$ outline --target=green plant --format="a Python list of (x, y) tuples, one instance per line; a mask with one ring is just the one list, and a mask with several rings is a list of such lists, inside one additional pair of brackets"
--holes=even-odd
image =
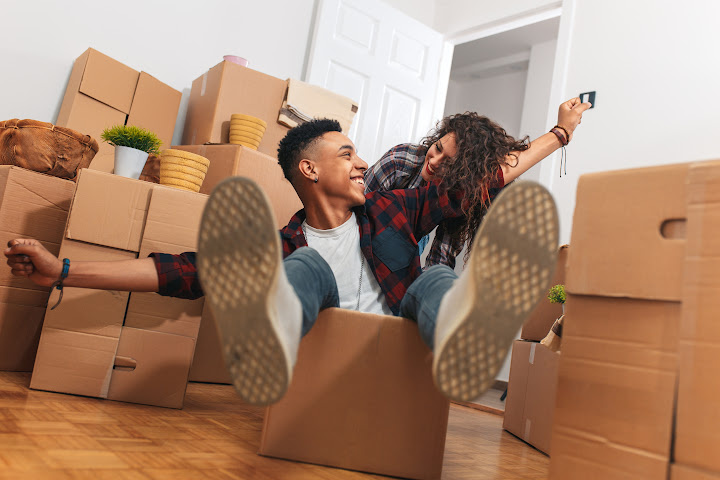
[(564, 304), (566, 300), (566, 296), (565, 289), (564, 285), (559, 284), (550, 288), (547, 298), (549, 299), (551, 303), (560, 303)]
[(114, 146), (123, 146), (137, 149), (152, 154), (159, 154), (159, 148), (162, 144), (161, 140), (155, 134), (148, 130), (135, 126), (117, 125), (106, 129), (102, 132), (101, 137), (104, 141)]

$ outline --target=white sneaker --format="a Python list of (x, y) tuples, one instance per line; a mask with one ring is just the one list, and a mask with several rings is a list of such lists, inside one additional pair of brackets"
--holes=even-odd
[(273, 212), (267, 197), (257, 184), (247, 178), (231, 177), (220, 183), (213, 191), (203, 212), (198, 242), (197, 265), (202, 286), (215, 318), (223, 348), (223, 354), (236, 390), (246, 402), (257, 405), (269, 405), (281, 399), (289, 386), (301, 335), (302, 311), (300, 301), (288, 281), (283, 266), (280, 240)]
[(443, 298), (438, 313), (435, 335), (433, 373), (437, 387), (451, 400), (466, 401), (474, 400), (491, 387), (517, 333), (540, 299), (546, 295), (556, 264), (558, 245), (558, 216), (552, 196), (543, 186), (532, 182), (517, 182), (503, 190), (492, 203), (475, 237), (469, 261), (459, 278)]

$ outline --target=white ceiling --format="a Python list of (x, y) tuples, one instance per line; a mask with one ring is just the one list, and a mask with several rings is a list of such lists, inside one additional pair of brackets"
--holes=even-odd
[(560, 18), (556, 17), (523, 27), (455, 46), (451, 74), (451, 79), (458, 80), (476, 79), (526, 69), (530, 55), (530, 50), (533, 45), (557, 39)]

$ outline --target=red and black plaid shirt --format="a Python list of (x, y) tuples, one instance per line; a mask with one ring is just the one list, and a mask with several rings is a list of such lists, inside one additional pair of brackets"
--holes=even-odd
[[(462, 216), (462, 194), (441, 192), (436, 182), (432, 182), (420, 188), (366, 193), (366, 204), (355, 209), (360, 232), (360, 246), (366, 259), (386, 297), (390, 309), (398, 316), (401, 301), (411, 283), (422, 273), (417, 246), (417, 240), (428, 234), (443, 220)], [(189, 252), (179, 255), (151, 254), (155, 261), (159, 277), (159, 294), (184, 298), (197, 298), (202, 295), (195, 267), (195, 253)], [(285, 258), (297, 249), (308, 245), (301, 226), (305, 218), (305, 210), (300, 210), (280, 232)]]

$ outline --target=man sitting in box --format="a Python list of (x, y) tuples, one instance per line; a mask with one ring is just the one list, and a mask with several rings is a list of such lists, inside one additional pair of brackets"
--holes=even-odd
[[(417, 322), (422, 339), (434, 352), (433, 373), (437, 387), (451, 399), (466, 401), (476, 398), (491, 385), (520, 326), (547, 289), (554, 268), (558, 242), (558, 218), (552, 198), (542, 186), (528, 182), (511, 185), (496, 197), (476, 236), (469, 262), (461, 277), (444, 264), (421, 270), (417, 241), (443, 220), (463, 216), (463, 192), (447, 192), (435, 181), (416, 189), (364, 193), (363, 175), (368, 167), (335, 120), (315, 120), (292, 129), (280, 143), (278, 160), (304, 206), (277, 235), (272, 210), (262, 190), (249, 179), (230, 177), (218, 185), (208, 200), (201, 223), (197, 254), (190, 252), (179, 255), (151, 254), (148, 258), (115, 262), (62, 262), (35, 240), (11, 239), (5, 252), (13, 275), (27, 277), (38, 284), (129, 291), (151, 291), (170, 296), (194, 298), (206, 295), (217, 321), (225, 359), (238, 394), (250, 404), (270, 404), (278, 401), (289, 387), (300, 338), (311, 329), (320, 310), (336, 306), (373, 313), (401, 315)], [(491, 199), (505, 183), (520, 174), (510, 166), (504, 166), (488, 194)]]

